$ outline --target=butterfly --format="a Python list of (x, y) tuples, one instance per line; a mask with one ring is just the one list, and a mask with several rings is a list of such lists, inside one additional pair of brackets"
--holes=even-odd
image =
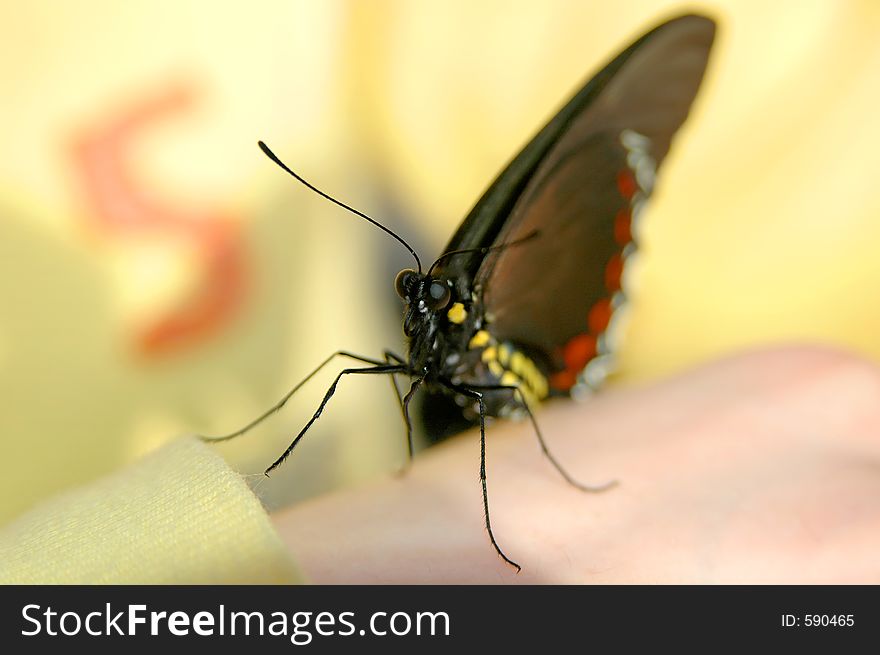
[[(281, 465), (320, 416), (344, 375), (392, 375), (406, 424), (410, 460), (414, 454), (409, 406), (419, 388), (446, 393), (480, 424), (480, 477), (485, 524), (491, 544), (500, 557), (518, 571), (522, 568), (503, 551), (495, 537), (490, 519), (486, 470), (486, 417), (529, 417), (543, 453), (568, 482), (586, 491), (602, 491), (614, 483), (591, 487), (578, 483), (552, 455), (534, 417), (535, 406), (550, 396), (581, 396), (599, 388), (613, 368), (613, 325), (625, 298), (621, 280), (634, 247), (633, 234), (674, 136), (687, 117), (704, 75), (715, 34), (715, 22), (703, 16), (687, 15), (667, 21), (643, 35), (613, 59), (564, 105), (497, 177), (458, 228), (441, 255), (426, 270), (414, 249), (400, 236), (363, 213), (319, 190), (285, 165), (262, 141), (259, 146), (274, 162), (313, 191), (380, 228), (407, 248), (416, 266), (398, 273), (394, 287), (404, 304), (403, 327), (409, 349), (405, 358), (387, 350), (379, 360), (340, 350), (332, 355), (265, 413), (235, 433), (205, 439), (217, 442), (239, 436), (278, 411), (301, 386), (337, 356), (360, 363), (339, 372), (312, 417), (265, 474)], [(395, 376), (410, 377), (410, 388), (402, 395)]]

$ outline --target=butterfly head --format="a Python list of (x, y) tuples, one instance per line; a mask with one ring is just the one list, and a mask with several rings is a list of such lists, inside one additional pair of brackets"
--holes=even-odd
[(419, 273), (412, 269), (404, 269), (397, 276), (395, 282), (396, 291), (406, 304), (404, 323), (404, 331), (407, 337), (411, 339), (417, 335), (430, 338), (439, 326), (440, 318), (453, 303), (453, 287), (450, 281), (439, 276)]

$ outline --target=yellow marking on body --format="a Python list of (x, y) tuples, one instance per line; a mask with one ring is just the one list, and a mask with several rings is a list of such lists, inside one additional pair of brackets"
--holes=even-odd
[(525, 403), (530, 408), (539, 404), (539, 400), (525, 384), (515, 385), (520, 393), (515, 396), (516, 399)]
[(491, 338), (490, 334), (485, 330), (479, 330), (474, 334), (469, 343), (468, 346), (471, 349), (479, 348), (485, 346), (490, 342)]
[(455, 324), (460, 324), (467, 318), (467, 312), (461, 302), (455, 302), (446, 314), (449, 321)]
[(520, 380), (513, 372), (509, 371), (505, 371), (500, 379), (500, 384), (507, 386), (511, 386), (520, 387)]
[(490, 374), (495, 378), (499, 380), (499, 384), (519, 388), (527, 405), (532, 406), (540, 403), (549, 394), (549, 386), (546, 378), (532, 360), (525, 354), (517, 350), (510, 344), (494, 345), (494, 341), (486, 330), (481, 330), (475, 334), (470, 343), (471, 348), (477, 347), (481, 344), (493, 343), (483, 349), (480, 355), (481, 361), (486, 364)]
[(546, 379), (535, 366), (529, 376), (530, 387), (533, 389), (538, 397), (542, 399), (546, 397), (548, 393), (548, 387)]
[(531, 391), (524, 387), (520, 387), (520, 391), (522, 392), (523, 398), (525, 402), (530, 408), (539, 404), (539, 400)]
[(545, 377), (539, 373), (536, 382), (537, 382), (536, 387), (537, 392), (540, 398), (546, 398), (549, 393), (549, 386)]
[(520, 351), (514, 351), (510, 358), (509, 368), (519, 376), (524, 377), (524, 373), (528, 364), (528, 359)]
[(535, 391), (536, 390), (528, 385), (523, 385), (519, 388), (521, 388), (523, 392), (526, 396), (527, 402), (531, 405), (538, 404), (541, 398)]
[(539, 400), (547, 396), (548, 386), (545, 378), (532, 360), (519, 351), (514, 351), (510, 359), (510, 369), (522, 379), (530, 392)]
[(527, 369), (521, 376), (525, 381), (527, 386), (532, 390), (536, 392), (538, 391), (538, 381), (535, 375), (533, 370)]
[(514, 373), (521, 380), (523, 385), (528, 387), (529, 391), (539, 398), (546, 397), (546, 381), (531, 359), (519, 351), (513, 350), (506, 344), (499, 348), (498, 359), (502, 365), (506, 364), (506, 368)]

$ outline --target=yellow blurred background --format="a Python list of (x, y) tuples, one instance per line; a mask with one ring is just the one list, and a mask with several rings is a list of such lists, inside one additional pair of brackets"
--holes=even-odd
[[(342, 348), (375, 356), (386, 346), (401, 351), (400, 306), (392, 290), (393, 273), (409, 263), (405, 251), (381, 233), (296, 185), (256, 150), (261, 138), (306, 178), (398, 230), (431, 261), (492, 177), (590, 74), (645, 30), (671, 15), (697, 10), (717, 18), (720, 31), (706, 81), (690, 119), (667, 160), (642, 233), (630, 327), (622, 343), (619, 383), (649, 380), (752, 344), (788, 341), (833, 343), (880, 359), (880, 195), (875, 191), (880, 134), (880, 5), (872, 0), (667, 2), (327, 1), (256, 0), (250, 3), (110, 1), (0, 3), (0, 303), (0, 523), (46, 497), (119, 467), (181, 433), (226, 433), (254, 417), (332, 351)], [(397, 466), (405, 455), (402, 423), (387, 381), (348, 379), (294, 457), (259, 489), (268, 505), (275, 506)], [(273, 460), (312, 412), (333, 375), (329, 370), (257, 433), (221, 447), (240, 471), (258, 473)]]

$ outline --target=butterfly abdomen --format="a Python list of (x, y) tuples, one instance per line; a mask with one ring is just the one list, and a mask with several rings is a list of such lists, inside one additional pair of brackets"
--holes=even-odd
[(499, 341), (486, 329), (478, 329), (471, 337), (467, 346), (467, 353), (457, 368), (456, 376), (464, 384), (473, 388), (494, 387), (483, 392), (487, 413), (492, 416), (517, 417), (524, 413), (523, 401), (533, 408), (549, 395), (548, 380), (542, 368), (525, 349), (509, 341)]

